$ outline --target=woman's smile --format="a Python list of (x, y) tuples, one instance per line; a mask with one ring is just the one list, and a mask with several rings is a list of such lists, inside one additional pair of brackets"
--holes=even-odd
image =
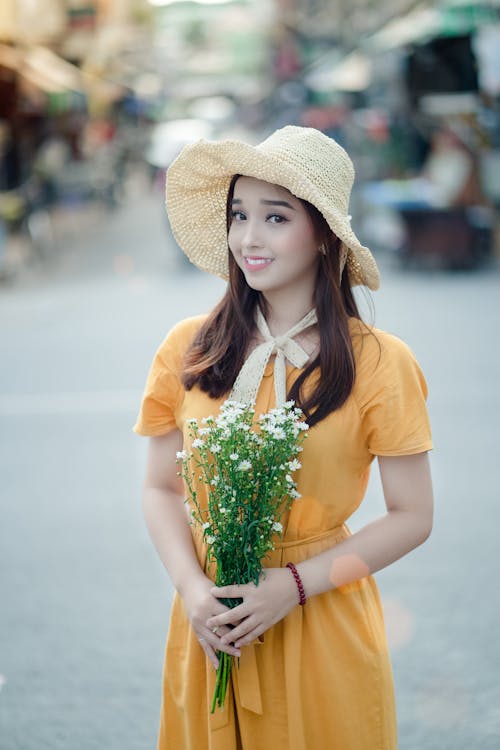
[(257, 256), (243, 256), (244, 265), (246, 270), (253, 271), (258, 271), (262, 270), (267, 267), (273, 262), (273, 258), (268, 258)]

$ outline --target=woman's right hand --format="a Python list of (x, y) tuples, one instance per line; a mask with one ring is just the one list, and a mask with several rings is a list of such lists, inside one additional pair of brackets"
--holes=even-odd
[(227, 607), (209, 592), (215, 584), (207, 576), (203, 575), (185, 587), (182, 592), (182, 597), (188, 618), (199, 642), (204, 651), (217, 670), (218, 662), (217, 651), (224, 651), (231, 655), (240, 657), (240, 649), (235, 648), (232, 644), (221, 643), (221, 638), (232, 629), (227, 626), (220, 626), (215, 633), (205, 624), (209, 618), (227, 611)]

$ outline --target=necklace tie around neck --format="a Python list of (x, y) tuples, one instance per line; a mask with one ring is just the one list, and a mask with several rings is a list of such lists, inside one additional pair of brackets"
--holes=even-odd
[(305, 366), (310, 355), (292, 338), (317, 322), (316, 310), (312, 309), (296, 324), (286, 332), (275, 337), (271, 335), (268, 325), (259, 307), (256, 309), (256, 325), (264, 341), (255, 347), (245, 361), (234, 383), (230, 398), (239, 402), (246, 403), (255, 402), (265, 370), (271, 356), (276, 355), (274, 366), (274, 380), (276, 399), (276, 406), (282, 406), (286, 401), (286, 360), (299, 369)]

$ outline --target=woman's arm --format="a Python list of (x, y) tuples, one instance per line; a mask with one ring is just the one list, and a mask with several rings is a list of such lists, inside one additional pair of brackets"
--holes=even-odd
[(369, 524), (337, 546), (297, 566), (307, 593), (311, 596), (356, 580), (384, 568), (427, 540), (432, 528), (433, 497), (429, 463), (427, 453), (408, 456), (378, 458), (387, 514)]
[(228, 610), (211, 592), (213, 584), (200, 567), (193, 543), (186, 506), (184, 501), (182, 480), (177, 475), (176, 453), (182, 449), (182, 433), (175, 429), (164, 436), (150, 438), (143, 496), (143, 512), (150, 535), (160, 557), (168, 572), (174, 586), (183, 600), (188, 617), (202, 647), (215, 666), (219, 666), (215, 650), (222, 650), (238, 656), (240, 652), (232, 646), (221, 644), (221, 637), (230, 629), (222, 627), (216, 635), (205, 623), (210, 616), (223, 613)]
[[(378, 458), (387, 512), (384, 516), (369, 524), (338, 545), (296, 565), (307, 597), (324, 592), (359, 579), (384, 568), (425, 541), (429, 535), (432, 527), (433, 503), (432, 484), (427, 453), (408, 456)], [(216, 596), (243, 597), (244, 601), (239, 607), (207, 621), (208, 627), (241, 621), (231, 633), (231, 640), (238, 646), (246, 645), (287, 614), (298, 602), (297, 590), (290, 571), (283, 569), (267, 569), (259, 585), (231, 586), (211, 590)], [(221, 641), (226, 642), (227, 635)]]

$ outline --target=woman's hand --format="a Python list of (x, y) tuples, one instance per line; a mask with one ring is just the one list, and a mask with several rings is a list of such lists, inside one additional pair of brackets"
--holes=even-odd
[(242, 598), (244, 602), (232, 609), (224, 608), (225, 612), (209, 618), (206, 623), (208, 629), (230, 625), (235, 627), (226, 630), (225, 634), (221, 636), (221, 644), (226, 645), (231, 642), (238, 648), (252, 642), (269, 628), (288, 614), (298, 603), (298, 595), (296, 585), (293, 577), (287, 568), (269, 568), (264, 570), (258, 586), (252, 583), (243, 585), (228, 586), (211, 589), (212, 595), (219, 598)]
[(228, 638), (223, 642), (222, 637), (231, 633), (230, 627), (215, 624), (211, 626), (207, 626), (207, 620), (216, 616), (220, 616), (228, 611), (227, 607), (219, 601), (213, 593), (213, 582), (203, 574), (182, 591), (182, 597), (188, 618), (201, 646), (216, 669), (218, 665), (217, 651), (224, 651), (234, 656), (240, 656), (240, 650), (234, 647), (232, 638)]

